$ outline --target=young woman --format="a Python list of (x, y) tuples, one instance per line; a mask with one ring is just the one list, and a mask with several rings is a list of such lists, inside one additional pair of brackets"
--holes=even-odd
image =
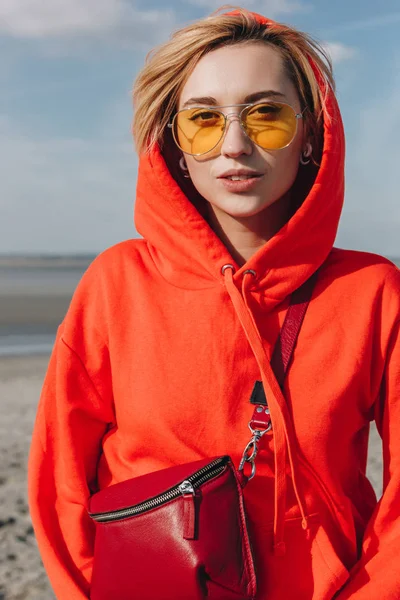
[[(304, 34), (241, 9), (204, 19), (176, 32), (172, 39), (154, 51), (136, 80), (134, 134), (140, 159), (135, 210), (135, 225), (144, 239), (127, 240), (98, 255), (80, 282), (58, 334), (44, 384), (33, 437), (29, 469), (30, 508), (40, 551), (58, 599), (77, 600), (90, 597), (96, 526), (88, 514), (90, 496), (116, 483), (190, 461), (229, 454), (237, 468), (249, 438), (248, 426), (255, 396), (266, 393), (273, 426), (260, 440), (256, 474), (243, 490), (257, 579), (256, 600), (400, 599), (400, 485), (400, 274), (396, 267), (381, 256), (333, 248), (344, 195), (344, 136), (330, 68), (317, 45)], [(281, 391), (271, 383), (267, 368), (293, 293), (316, 273), (316, 283)], [(369, 425), (374, 418), (383, 440), (385, 490), (379, 503), (365, 474)], [(178, 598), (157, 577), (158, 565), (154, 565), (154, 579), (145, 598)], [(200, 597), (215, 597), (205, 589)], [(142, 566), (132, 563), (132, 574)]]

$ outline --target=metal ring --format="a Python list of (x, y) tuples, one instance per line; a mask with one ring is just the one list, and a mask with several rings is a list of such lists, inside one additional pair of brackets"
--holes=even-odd
[(239, 466), (238, 471), (245, 473), (244, 472), (244, 467), (246, 462), (250, 462), (251, 466), (251, 473), (248, 477), (247, 475), (247, 481), (249, 481), (255, 476), (256, 470), (256, 465), (254, 460), (252, 461), (245, 461), (243, 458)]
[(255, 277), (257, 276), (256, 272), (254, 270), (250, 269), (246, 269), (243, 274), (247, 274), (247, 273), (251, 274)]
[(235, 273), (235, 269), (233, 265), (231, 264), (228, 264), (224, 265), (221, 269), (221, 273), (224, 274), (224, 273), (227, 268), (231, 268), (233, 272), (234, 273)]

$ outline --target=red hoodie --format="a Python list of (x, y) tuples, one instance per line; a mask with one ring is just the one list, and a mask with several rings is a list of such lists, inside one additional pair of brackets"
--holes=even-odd
[[(140, 160), (135, 217), (136, 227), (145, 239), (124, 241), (99, 255), (82, 278), (58, 334), (43, 387), (32, 442), (29, 467), (29, 490), (31, 514), (42, 558), (58, 600), (81, 600), (89, 597), (95, 528), (86, 511), (91, 493), (128, 478), (189, 461), (230, 454), (237, 466), (249, 436), (247, 425), (253, 411), (250, 398), (256, 380), (262, 380), (268, 399), (270, 387), (264, 372), (288, 306), (289, 295), (321, 266), (321, 270), (284, 385), (285, 400), (271, 406), (273, 433), (264, 437), (257, 461), (257, 474), (244, 491), (259, 583), (258, 600), (328, 600), (334, 596), (340, 600), (400, 599), (400, 486), (400, 271), (386, 259), (375, 255), (332, 248), (342, 207), (344, 183), (344, 142), (341, 118), (332, 93), (326, 105), (332, 118), (325, 122), (322, 164), (310, 193), (290, 221), (240, 268), (173, 178), (157, 148)], [(382, 438), (384, 457), (384, 493), (379, 503), (365, 474), (369, 424), (375, 418)], [(233, 278), (231, 269), (220, 270), (226, 263), (235, 266)], [(248, 339), (262, 340), (250, 346)], [(244, 272), (252, 268), (256, 277)]]

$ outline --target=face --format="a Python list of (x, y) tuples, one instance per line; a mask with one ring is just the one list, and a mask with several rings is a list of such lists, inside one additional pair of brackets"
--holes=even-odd
[[(252, 43), (219, 48), (205, 55), (198, 63), (183, 88), (179, 100), (178, 109), (197, 106), (224, 106), (223, 112), (230, 115), (223, 139), (214, 150), (200, 156), (184, 155), (191, 179), (198, 192), (211, 204), (215, 211), (222, 211), (234, 217), (248, 217), (256, 215), (284, 196), (289, 191), (295, 180), (299, 166), (299, 160), (304, 146), (302, 118), (297, 120), (297, 134), (287, 148), (276, 150), (265, 150), (252, 142), (242, 129), (237, 116), (243, 107), (234, 107), (230, 105), (250, 103), (246, 98), (260, 92), (266, 92), (257, 98), (257, 102), (273, 101), (286, 103), (293, 107), (296, 113), (301, 113), (300, 101), (295, 87), (286, 73), (279, 51), (263, 43)], [(223, 175), (232, 170), (252, 171), (256, 175), (247, 181), (233, 181)], [(207, 102), (191, 101), (191, 98), (207, 98)]]

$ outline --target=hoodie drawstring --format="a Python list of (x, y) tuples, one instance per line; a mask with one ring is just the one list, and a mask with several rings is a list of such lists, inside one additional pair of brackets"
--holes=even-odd
[(279, 385), (275, 377), (264, 349), (260, 335), (246, 297), (246, 282), (250, 276), (255, 276), (254, 271), (249, 270), (244, 273), (242, 284), (242, 295), (233, 281), (234, 266), (226, 264), (222, 269), (226, 288), (259, 367), (270, 411), (274, 435), (275, 454), (274, 458), (275, 470), (274, 491), (275, 495), (274, 502), (275, 511), (274, 516), (274, 553), (282, 556), (285, 552), (284, 534), (286, 501), (286, 457), (288, 453), (290, 467), (293, 485), (296, 498), (302, 518), (302, 529), (307, 529), (308, 525), (304, 501), (299, 490), (295, 450), (296, 443), (295, 436), (287, 405)]

